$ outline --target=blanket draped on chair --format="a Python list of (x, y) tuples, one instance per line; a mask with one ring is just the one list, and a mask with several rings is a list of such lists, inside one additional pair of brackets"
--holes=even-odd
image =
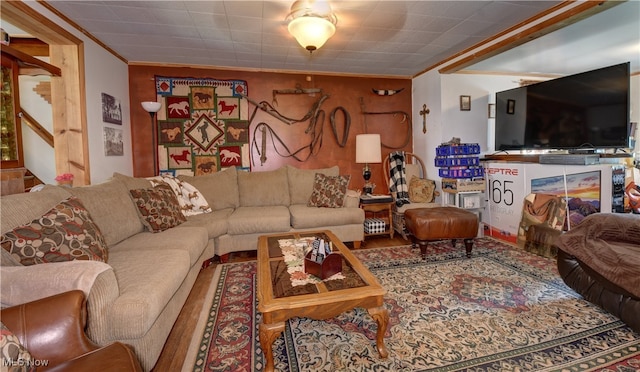
[(405, 160), (406, 159), (404, 151), (396, 151), (391, 153), (389, 157), (390, 173), (390, 192), (396, 192), (396, 205), (399, 207), (410, 203), (409, 197), (408, 186), (406, 179)]

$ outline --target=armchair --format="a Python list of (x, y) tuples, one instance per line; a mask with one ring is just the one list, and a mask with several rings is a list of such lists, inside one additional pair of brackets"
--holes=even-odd
[[(427, 179), (426, 169), (423, 160), (415, 154), (409, 152), (405, 152), (405, 175), (408, 186), (414, 176), (422, 180), (427, 180), (433, 182), (434, 191), (429, 202), (413, 202), (399, 206), (394, 203), (392, 214), (393, 216), (392, 220), (393, 227), (405, 240), (409, 240), (409, 236), (410, 232), (406, 229), (404, 214), (406, 210), (420, 208), (428, 208), (439, 207), (440, 203), (435, 203), (435, 197), (441, 195), (435, 189), (435, 181)], [(387, 190), (390, 190), (390, 154), (385, 157), (383, 164), (383, 168)], [(390, 192), (395, 202), (397, 197), (394, 192)], [(409, 189), (410, 199), (412, 199), (411, 194), (411, 188)]]
[(82, 291), (76, 290), (0, 310), (0, 317), (3, 323), (18, 339), (31, 356), (32, 360), (38, 371), (143, 371), (132, 350), (127, 346), (119, 342), (103, 347), (99, 347), (89, 340), (84, 331), (86, 323), (86, 307), (85, 298)]

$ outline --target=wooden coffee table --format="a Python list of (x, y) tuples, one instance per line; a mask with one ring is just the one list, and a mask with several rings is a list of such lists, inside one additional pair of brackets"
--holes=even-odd
[[(274, 371), (274, 365), (272, 344), (285, 329), (285, 321), (294, 317), (304, 317), (321, 320), (331, 318), (356, 307), (364, 307), (377, 323), (376, 346), (380, 356), (384, 359), (389, 355), (383, 340), (387, 328), (389, 316), (383, 302), (386, 291), (371, 273), (331, 231), (316, 231), (312, 232), (282, 234), (261, 236), (258, 241), (257, 268), (257, 288), (258, 309), (262, 314), (262, 320), (259, 326), (259, 341), (267, 360), (264, 371)], [(302, 237), (322, 235), (330, 239), (335, 250), (339, 251), (342, 256), (342, 272), (347, 279), (333, 280), (293, 287), (277, 241), (281, 239), (298, 239)]]

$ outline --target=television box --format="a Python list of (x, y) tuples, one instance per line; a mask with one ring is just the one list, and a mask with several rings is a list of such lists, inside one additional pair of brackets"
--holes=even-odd
[(483, 179), (469, 180), (471, 179), (464, 179), (442, 178), (441, 185), (443, 191), (451, 193), (463, 192), (478, 191), (485, 192), (485, 180)]

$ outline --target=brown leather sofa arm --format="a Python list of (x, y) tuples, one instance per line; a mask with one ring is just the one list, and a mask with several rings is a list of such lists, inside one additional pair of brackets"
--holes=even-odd
[(18, 338), (26, 349), (30, 352), (34, 359), (47, 360), (51, 367), (75, 358), (99, 348), (86, 337), (84, 330), (86, 323), (86, 316), (85, 297), (82, 291), (76, 290), (52, 296), (35, 301), (0, 310), (0, 317), (2, 321)]

